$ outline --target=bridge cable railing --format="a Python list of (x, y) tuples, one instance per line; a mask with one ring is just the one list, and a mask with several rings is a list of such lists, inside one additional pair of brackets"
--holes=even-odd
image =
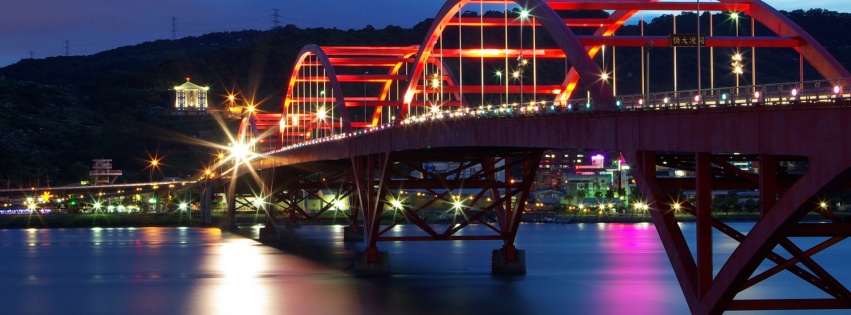
[(660, 109), (691, 109), (713, 107), (772, 105), (784, 105), (806, 103), (816, 103), (835, 102), (851, 97), (848, 84), (849, 79), (834, 79), (830, 80), (819, 80), (744, 86), (697, 90), (686, 90), (674, 92), (662, 92), (618, 97), (616, 103), (618, 109), (627, 110)]
[[(689, 90), (620, 96), (616, 98), (616, 111), (659, 110), (695, 109), (752, 106), (774, 106), (798, 104), (833, 103), (851, 98), (851, 78), (843, 79), (819, 80), (744, 86), (697, 90)], [(590, 99), (582, 98), (563, 101), (538, 101), (449, 109), (430, 112), (406, 118), (397, 126), (392, 123), (381, 124), (371, 128), (314, 139), (287, 146), (278, 150), (266, 152), (260, 156), (272, 155), (280, 152), (315, 144), (334, 141), (412, 125), (455, 120), (499, 118), (593, 112), (595, 103)]]

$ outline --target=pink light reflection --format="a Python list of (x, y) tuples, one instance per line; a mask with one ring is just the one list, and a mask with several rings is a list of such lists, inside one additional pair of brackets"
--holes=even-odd
[[(679, 288), (659, 279), (673, 272), (654, 226), (646, 223), (637, 224), (605, 224), (604, 239), (602, 253), (604, 261), (601, 274), (601, 285), (596, 293), (600, 295), (600, 300), (607, 300), (612, 303), (604, 303), (599, 306), (599, 314), (661, 314), (670, 309), (662, 305), (669, 304), (674, 304), (666, 301), (682, 301), (682, 295), (671, 296), (671, 292), (681, 292)], [(647, 301), (647, 303), (636, 303), (636, 301)]]

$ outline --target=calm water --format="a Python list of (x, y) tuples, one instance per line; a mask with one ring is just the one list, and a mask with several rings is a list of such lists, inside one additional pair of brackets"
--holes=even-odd
[[(390, 253), (392, 276), (366, 279), (352, 277), (346, 272), (353, 250), (363, 250), (363, 243), (343, 244), (340, 226), (305, 226), (298, 230), (299, 240), (287, 242), (285, 251), (265, 246), (247, 238), (213, 229), (171, 228), (64, 229), (46, 230), (0, 230), (0, 314), (409, 314), (688, 314), (688, 309), (652, 224), (523, 224), (517, 239), (518, 248), (527, 250), (527, 276), (490, 276), (490, 253), (502, 243), (489, 241), (380, 243), (379, 248)], [(760, 298), (814, 294), (800, 297), (823, 297), (787, 275), (744, 292), (740, 296)], [(844, 265), (850, 257), (848, 245), (839, 246), (815, 257), (841, 281), (851, 278)], [(718, 237), (719, 263), (735, 244)], [(395, 233), (409, 234), (413, 226), (400, 226)], [(682, 228), (693, 235), (693, 226), (686, 224)], [(736, 227), (747, 230), (747, 223)], [(821, 311), (817, 314), (843, 313)]]

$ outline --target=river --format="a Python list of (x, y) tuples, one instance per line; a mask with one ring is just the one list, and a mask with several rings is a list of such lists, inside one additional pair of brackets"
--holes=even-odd
[[(9, 314), (435, 314), (688, 314), (687, 305), (652, 224), (524, 224), (517, 235), (517, 247), (526, 251), (528, 273), (523, 276), (490, 276), (490, 253), (502, 245), (499, 241), (396, 242), (379, 243), (379, 249), (390, 252), (391, 276), (361, 279), (348, 274), (353, 250), (363, 250), (363, 243), (345, 243), (341, 241), (342, 226), (331, 225), (304, 226), (296, 231), (298, 240), (287, 242), (280, 251), (243, 236), (210, 228), (121, 228), (0, 230), (0, 313)], [(739, 294), (745, 298), (823, 297), (788, 273)], [(851, 279), (846, 263), (850, 257), (848, 244), (841, 243), (815, 257), (841, 281)], [(735, 247), (735, 241), (716, 235), (716, 267)], [(414, 226), (406, 225), (395, 228), (394, 233), (411, 233)], [(681, 226), (687, 235), (694, 235), (694, 225), (686, 223)], [(749, 223), (733, 223), (735, 228), (747, 231)], [(819, 311), (815, 314), (839, 314), (847, 311)], [(787, 312), (783, 314), (813, 314), (809, 312)], [(739, 312), (735, 314), (757, 314), (761, 312)], [(257, 229), (247, 231), (256, 235)]]

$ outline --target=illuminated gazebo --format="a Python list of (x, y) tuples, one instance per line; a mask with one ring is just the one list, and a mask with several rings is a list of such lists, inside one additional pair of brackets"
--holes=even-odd
[(176, 92), (175, 105), (176, 113), (179, 115), (190, 114), (188, 115), (205, 114), (207, 109), (207, 92), (210, 87), (203, 87), (195, 84), (189, 81), (188, 77), (186, 82), (179, 86), (175, 86), (174, 89)]

